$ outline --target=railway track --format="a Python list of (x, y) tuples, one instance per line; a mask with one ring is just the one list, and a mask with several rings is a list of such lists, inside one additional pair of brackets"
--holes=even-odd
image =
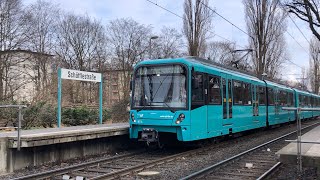
[[(195, 156), (212, 152), (217, 147), (213, 145), (207, 147), (181, 152), (170, 152), (164, 153), (161, 151), (146, 152), (148, 151), (140, 151), (103, 159), (96, 161), (88, 162), (59, 169), (40, 173), (21, 177), (15, 179), (13, 180), (40, 179), (76, 179), (78, 176), (78, 179), (118, 179), (122, 177), (128, 177), (126, 178), (134, 177), (139, 172), (150, 169), (155, 166), (164, 165), (167, 163), (178, 161), (186, 157)], [(209, 179), (242, 179), (240, 178), (249, 179), (255, 179), (265, 173), (267, 170), (272, 171), (271, 167), (275, 168), (280, 164), (275, 165), (277, 162), (274, 153), (281, 148), (283, 144), (280, 145), (274, 142), (282, 140), (289, 135), (295, 133), (293, 132), (254, 148), (246, 151), (240, 154), (221, 162), (207, 168), (182, 179), (206, 178)], [(253, 168), (243, 168), (246, 161), (247, 162), (253, 163)], [(303, 128), (310, 127), (318, 123), (316, 123)], [(215, 174), (211, 174), (209, 173), (216, 170)]]
[(55, 170), (40, 173), (17, 178), (13, 179), (16, 180), (55, 179), (116, 179), (120, 177), (128, 174), (132, 172), (140, 171), (147, 167), (149, 167), (169, 161), (173, 160), (175, 157), (175, 155), (167, 155), (171, 153), (163, 153), (159, 151), (144, 151), (144, 150), (126, 154), (103, 159), (71, 166)]
[[(288, 138), (292, 136), (296, 135), (296, 131), (294, 131), (277, 138), (257, 146), (253, 148), (236, 155), (232, 157), (212, 165), (183, 178), (181, 180), (194, 179), (215, 179), (234, 180), (238, 180), (245, 179), (243, 180), (257, 179), (261, 180), (266, 178), (274, 171), (282, 165), (277, 159), (275, 153), (283, 147), (290, 143), (284, 142), (284, 138)], [(308, 125), (302, 128), (303, 131), (320, 123), (313, 123), (315, 124)]]

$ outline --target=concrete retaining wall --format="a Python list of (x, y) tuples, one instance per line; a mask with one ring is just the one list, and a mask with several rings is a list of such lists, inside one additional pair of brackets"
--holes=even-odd
[(0, 139), (0, 174), (4, 174), (28, 167), (39, 166), (48, 163), (56, 162), (57, 163), (76, 158), (81, 158), (87, 156), (94, 155), (98, 155), (103, 153), (114, 152), (120, 149), (128, 148), (131, 144), (129, 140), (128, 135), (124, 135), (108, 137), (78, 141), (56, 144), (40, 146), (30, 147), (24, 147), (19, 151), (15, 148), (9, 148), (8, 138), (4, 138)]

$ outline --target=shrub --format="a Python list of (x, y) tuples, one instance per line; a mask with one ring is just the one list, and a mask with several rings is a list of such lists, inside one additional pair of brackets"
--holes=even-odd
[(124, 99), (115, 104), (113, 106), (111, 109), (111, 118), (113, 121), (114, 122), (128, 122), (129, 116), (129, 112), (127, 112), (127, 108), (130, 101), (128, 99)]
[(98, 110), (91, 110), (86, 107), (87, 106), (81, 106), (83, 107), (67, 108), (63, 108), (62, 111), (62, 118), (63, 124), (71, 126), (82, 125), (92, 124), (96, 124), (98, 122), (99, 114)]

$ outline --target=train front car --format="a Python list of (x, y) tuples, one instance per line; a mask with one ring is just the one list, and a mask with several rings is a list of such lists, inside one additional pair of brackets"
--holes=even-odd
[(130, 117), (130, 138), (137, 138), (141, 141), (147, 142), (147, 144), (155, 142), (155, 143), (159, 142), (159, 138), (169, 135), (175, 136), (180, 141), (188, 141), (190, 134), (189, 129), (190, 123), (188, 101), (188, 81), (189, 71), (187, 66), (177, 60), (155, 60), (143, 61), (136, 66), (133, 77), (131, 106)]

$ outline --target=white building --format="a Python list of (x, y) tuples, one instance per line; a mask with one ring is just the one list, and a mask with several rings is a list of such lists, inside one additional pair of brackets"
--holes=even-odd
[(32, 102), (36, 96), (38, 96), (39, 92), (48, 85), (51, 80), (52, 69), (53, 65), (53, 56), (48, 54), (38, 53), (26, 50), (12, 50), (8, 51), (0, 51), (0, 80), (2, 79), (2, 83), (0, 82), (0, 91), (2, 91), (2, 96), (0, 93), (0, 100), (9, 101), (13, 100), (19, 102), (25, 101)]

